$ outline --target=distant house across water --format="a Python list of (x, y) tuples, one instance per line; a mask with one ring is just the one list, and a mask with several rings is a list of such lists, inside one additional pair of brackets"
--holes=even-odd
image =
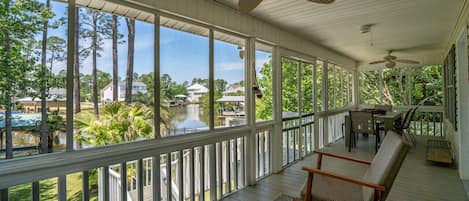
[[(113, 90), (112, 81), (111, 83), (104, 87), (101, 91), (101, 101), (103, 102), (107, 102), (112, 101), (113, 97)], [(144, 93), (148, 92), (145, 84), (141, 82), (135, 81), (137, 82), (133, 82), (132, 87), (132, 94)], [(125, 101), (125, 96), (126, 82), (121, 80), (118, 84), (118, 101)]]
[(205, 94), (209, 92), (209, 89), (202, 85), (197, 83), (196, 83), (191, 86), (187, 88), (188, 94), (188, 100), (191, 102), (198, 102), (202, 101), (199, 99)]

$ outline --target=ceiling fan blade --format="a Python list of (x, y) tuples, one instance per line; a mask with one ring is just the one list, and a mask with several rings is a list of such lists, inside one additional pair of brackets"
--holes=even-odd
[(238, 9), (242, 12), (249, 12), (255, 9), (262, 1), (263, 0), (239, 0)]
[(408, 64), (420, 64), (420, 62), (412, 60), (404, 59), (398, 59), (394, 61), (396, 62)]
[(381, 60), (379, 61), (375, 61), (368, 63), (372, 65), (377, 64), (384, 63), (387, 61)]
[(308, 0), (315, 3), (326, 4), (330, 4), (334, 2), (336, 0)]

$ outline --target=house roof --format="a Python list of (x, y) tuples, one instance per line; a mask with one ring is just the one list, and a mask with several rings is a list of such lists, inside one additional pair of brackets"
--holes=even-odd
[(206, 92), (208, 92), (208, 88), (207, 88), (204, 86), (200, 84), (196, 83), (187, 88), (188, 91)]
[(245, 97), (243, 96), (225, 96), (219, 99), (215, 101), (219, 102), (243, 102), (245, 101)]

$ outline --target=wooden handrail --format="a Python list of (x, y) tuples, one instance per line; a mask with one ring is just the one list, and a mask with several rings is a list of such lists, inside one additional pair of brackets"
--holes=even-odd
[(381, 198), (381, 193), (385, 191), (385, 187), (384, 186), (372, 183), (358, 179), (348, 177), (336, 174), (331, 172), (323, 171), (316, 169), (308, 167), (303, 166), (302, 169), (303, 170), (308, 172), (307, 184), (306, 185), (307, 188), (305, 194), (305, 201), (310, 201), (311, 199), (311, 191), (312, 187), (313, 175), (316, 174), (336, 179), (355, 184), (367, 187), (372, 188), (375, 190), (375, 200), (380, 200)]
[(326, 152), (319, 150), (314, 150), (313, 152), (319, 155), (318, 157), (322, 157), (322, 155), (323, 155), (327, 156), (341, 159), (350, 161), (364, 164), (369, 165), (372, 163), (369, 161), (362, 160), (358, 159), (351, 158), (336, 154)]

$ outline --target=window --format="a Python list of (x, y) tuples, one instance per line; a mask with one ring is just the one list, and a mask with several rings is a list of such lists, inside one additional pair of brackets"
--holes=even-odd
[(320, 111), (324, 111), (323, 96), (323, 88), (322, 90), (323, 82), (323, 70), (324, 62), (320, 60), (317, 60), (316, 63), (316, 86), (315, 91), (316, 89), (316, 91), (317, 111), (320, 112)]
[(445, 109), (446, 117), (452, 124), (455, 130), (457, 130), (457, 119), (456, 96), (456, 57), (455, 46), (453, 45), (444, 62), (444, 76), (445, 104)]
[(361, 103), (368, 104), (410, 105), (429, 105), (431, 106), (442, 105), (443, 94), (442, 87), (442, 73), (441, 66), (437, 65), (431, 65), (427, 66), (402, 68), (385, 69), (373, 71), (363, 72), (360, 75), (360, 97)]
[[(9, 11), (5, 12), (4, 3), (0, 3), (2, 20), (6, 20), (16, 26), (3, 26), (0, 31), (8, 33), (8, 39), (2, 36), (2, 44), (8, 44), (9, 48), (1, 48), (2, 66), (0, 70), (0, 76), (2, 80), (0, 84), (0, 128), (2, 132), (0, 142), (0, 149), (5, 149), (5, 152), (0, 153), (0, 160), (44, 153), (60, 152), (65, 150), (65, 114), (67, 109), (66, 104), (65, 78), (66, 72), (67, 15), (65, 12), (67, 4), (54, 1), (47, 5), (45, 0), (35, 1), (21, 1), (9, 0)], [(46, 25), (39, 20), (42, 16), (46, 16)], [(48, 11), (53, 14), (49, 16), (44, 14)], [(7, 120), (12, 123), (7, 125)], [(4, 62), (10, 64), (5, 66)]]
[(328, 75), (327, 78), (327, 88), (328, 106), (328, 110), (331, 110), (336, 108), (336, 102), (335, 98), (336, 94), (336, 83), (335, 70), (335, 66), (334, 64), (328, 63), (327, 70)]
[(246, 55), (245, 48), (245, 39), (232, 35), (216, 31), (214, 34), (214, 95), (215, 127), (229, 127), (242, 125), (246, 125), (245, 100), (245, 64), (244, 60)]
[[(145, 139), (153, 137), (154, 118), (152, 109), (153, 101), (154, 39), (154, 24), (141, 20), (153, 19), (152, 14), (143, 12), (134, 18), (119, 16), (92, 8), (78, 7), (78, 46), (76, 50), (78, 58), (75, 70), (75, 76), (74, 103), (75, 112), (74, 119), (74, 137), (76, 149), (93, 147)], [(105, 90), (107, 86), (113, 86), (109, 88), (118, 90)]]
[(208, 130), (210, 122), (209, 113), (209, 46), (208, 29), (161, 16), (160, 21), (160, 89), (160, 98), (161, 136), (179, 135), (196, 132), (204, 130)]
[[(264, 121), (273, 119), (273, 93), (272, 95), (273, 87), (272, 60), (272, 47), (258, 42), (256, 43), (255, 64), (255, 78), (256, 78), (253, 84), (259, 88), (259, 92), (254, 91), (256, 96), (256, 121)], [(261, 97), (258, 97), (260, 92)]]

